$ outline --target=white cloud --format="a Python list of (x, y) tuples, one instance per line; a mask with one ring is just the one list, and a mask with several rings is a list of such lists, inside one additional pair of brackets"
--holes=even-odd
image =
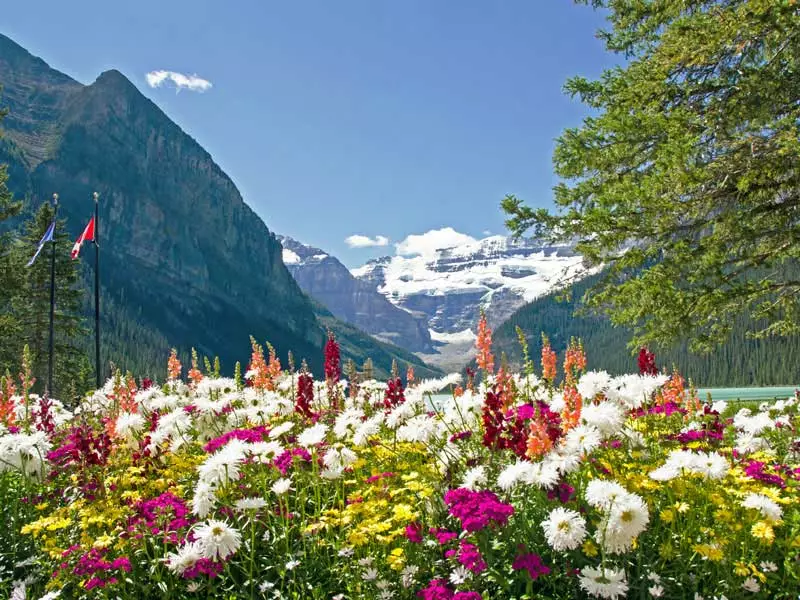
[(401, 256), (422, 256), (426, 257), (434, 255), (437, 250), (451, 248), (466, 244), (475, 243), (477, 240), (468, 235), (455, 231), (451, 226), (436, 230), (431, 230), (422, 234), (414, 234), (407, 237), (401, 242), (396, 245), (396, 253)]
[(373, 238), (362, 235), (357, 234), (346, 237), (345, 242), (350, 248), (357, 248), (380, 247), (387, 246), (389, 243), (389, 239), (383, 235), (378, 235)]
[(148, 85), (153, 88), (159, 87), (165, 84), (171, 84), (175, 86), (176, 90), (186, 89), (191, 91), (204, 92), (213, 87), (211, 82), (196, 75), (188, 75), (178, 72), (162, 70), (155, 70), (146, 74), (146, 80)]

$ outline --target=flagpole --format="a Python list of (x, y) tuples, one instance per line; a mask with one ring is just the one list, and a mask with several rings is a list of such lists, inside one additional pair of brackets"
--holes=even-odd
[[(50, 280), (50, 304), (49, 327), (49, 345), (48, 368), (48, 375), (47, 396), (52, 398), (53, 392), (53, 370), (54, 348), (54, 321), (55, 299), (55, 266), (56, 238), (54, 229), (52, 238)], [(56, 222), (58, 214), (58, 194), (53, 194), (54, 214), (52, 223)]]
[(99, 390), (101, 386), (100, 336), (100, 300), (99, 277), (99, 194), (95, 191), (93, 194), (95, 210), (94, 215), (94, 234), (95, 256), (95, 351), (96, 373), (96, 386)]

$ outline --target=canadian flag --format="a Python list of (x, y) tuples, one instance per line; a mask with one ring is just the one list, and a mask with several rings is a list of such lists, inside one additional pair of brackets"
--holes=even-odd
[(86, 241), (94, 241), (95, 237), (95, 221), (93, 216), (82, 233), (78, 238), (75, 243), (71, 252), (71, 259), (77, 259), (83, 242)]

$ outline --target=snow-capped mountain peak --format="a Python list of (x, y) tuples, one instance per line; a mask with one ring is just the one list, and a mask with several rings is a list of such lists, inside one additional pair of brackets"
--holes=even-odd
[(570, 245), (552, 245), (533, 239), (514, 240), (507, 236), (494, 235), (479, 239), (446, 228), (408, 237), (397, 245), (396, 256), (379, 258), (351, 271), (355, 277), (371, 284), (392, 303), (409, 311), (428, 314), (430, 327), (434, 332), (452, 334), (474, 328), (481, 307), (485, 310), (491, 323), (496, 326), (510, 316), (520, 306), (554, 290), (567, 278), (588, 273), (581, 258)]

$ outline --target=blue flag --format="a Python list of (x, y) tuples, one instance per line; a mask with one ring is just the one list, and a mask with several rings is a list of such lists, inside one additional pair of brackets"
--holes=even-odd
[(31, 259), (27, 264), (26, 267), (30, 267), (34, 262), (40, 253), (46, 242), (54, 240), (54, 235), (55, 221), (53, 221), (48, 228), (40, 242), (35, 253)]

